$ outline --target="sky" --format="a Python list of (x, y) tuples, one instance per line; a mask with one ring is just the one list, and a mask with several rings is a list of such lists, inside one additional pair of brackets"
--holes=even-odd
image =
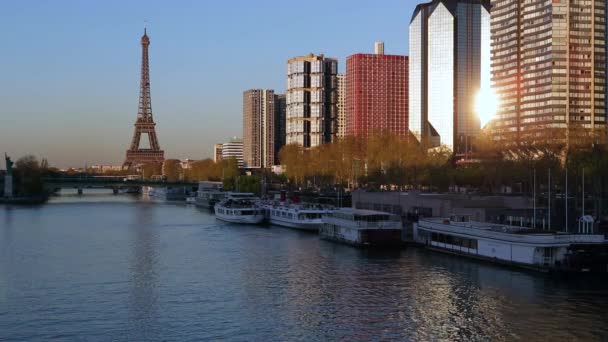
[(214, 143), (224, 142), (235, 136), (242, 137), (242, 91), (253, 88), (267, 88), (283, 94), (286, 83), (286, 60), (312, 52), (338, 58), (340, 72), (345, 71), (345, 58), (353, 53), (373, 52), (374, 41), (385, 41), (385, 53), (408, 55), (408, 25), (417, 0), (309, 0), (305, 2), (284, 0), (161, 1), (5, 0), (0, 3), (0, 152), (7, 152), (15, 158), (28, 154), (48, 159), (51, 165), (59, 167), (79, 167), (96, 164), (121, 164), (131, 139), (137, 112), (141, 56), (140, 38), (145, 24), (150, 38), (150, 64), (152, 107), (160, 144), (167, 158), (203, 159), (211, 156)]

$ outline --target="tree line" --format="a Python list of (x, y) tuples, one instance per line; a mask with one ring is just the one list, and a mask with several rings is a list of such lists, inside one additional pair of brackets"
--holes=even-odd
[(309, 149), (296, 145), (285, 145), (278, 154), (290, 183), (298, 187), (346, 187), (351, 189), (360, 187), (377, 190), (417, 190), (442, 192), (453, 191), (464, 191), (488, 194), (520, 193), (531, 196), (535, 189), (541, 195), (550, 189), (554, 197), (564, 193), (567, 173), (569, 196), (578, 196), (572, 201), (579, 206), (584, 185), (586, 201), (591, 201), (590, 207), (599, 214), (604, 211), (606, 194), (608, 189), (606, 178), (608, 171), (608, 143), (605, 130), (600, 129), (592, 130), (573, 127), (569, 130), (547, 129), (542, 131), (543, 139), (512, 143), (494, 140), (488, 132), (483, 132), (471, 142), (470, 152), (458, 156), (445, 146), (429, 149), (422, 145), (411, 135), (405, 137), (386, 132), (379, 132), (366, 139), (346, 137), (336, 142)]

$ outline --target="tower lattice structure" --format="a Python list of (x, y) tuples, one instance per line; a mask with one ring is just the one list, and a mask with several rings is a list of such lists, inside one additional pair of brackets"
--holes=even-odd
[[(129, 168), (146, 163), (162, 163), (164, 160), (164, 151), (160, 149), (155, 128), (156, 125), (153, 119), (151, 104), (150, 86), (148, 49), (150, 42), (145, 29), (144, 34), (141, 39), (142, 51), (142, 58), (140, 86), (139, 105), (137, 119), (135, 123), (134, 133), (129, 150), (127, 150), (124, 166)], [(147, 134), (149, 141), (149, 148), (140, 148), (140, 142), (142, 134)]]

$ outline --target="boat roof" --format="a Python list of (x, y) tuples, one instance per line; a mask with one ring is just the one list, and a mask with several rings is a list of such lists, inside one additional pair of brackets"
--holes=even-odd
[(514, 226), (506, 224), (491, 223), (487, 222), (467, 221), (466, 222), (452, 221), (448, 218), (432, 217), (434, 218), (422, 218), (418, 221), (426, 221), (434, 224), (451, 225), (449, 226), (465, 227), (485, 231), (489, 231), (509, 234), (526, 235), (571, 235), (572, 233), (535, 229), (527, 227), (518, 226)]
[(391, 213), (379, 211), (369, 210), (365, 209), (347, 208), (340, 208), (336, 210), (338, 212), (357, 215), (363, 216), (380, 215), (388, 215), (395, 216), (397, 215)]
[(238, 198), (238, 199), (253, 198), (258, 198), (252, 193), (245, 193), (229, 192), (228, 194), (227, 192), (227, 197)]

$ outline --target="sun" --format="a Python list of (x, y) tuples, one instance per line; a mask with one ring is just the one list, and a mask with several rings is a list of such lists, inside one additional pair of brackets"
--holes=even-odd
[(478, 116), (480, 120), (481, 127), (483, 127), (489, 122), (494, 119), (498, 109), (498, 98), (496, 94), (493, 89), (489, 88), (481, 88), (476, 97), (475, 109)]

